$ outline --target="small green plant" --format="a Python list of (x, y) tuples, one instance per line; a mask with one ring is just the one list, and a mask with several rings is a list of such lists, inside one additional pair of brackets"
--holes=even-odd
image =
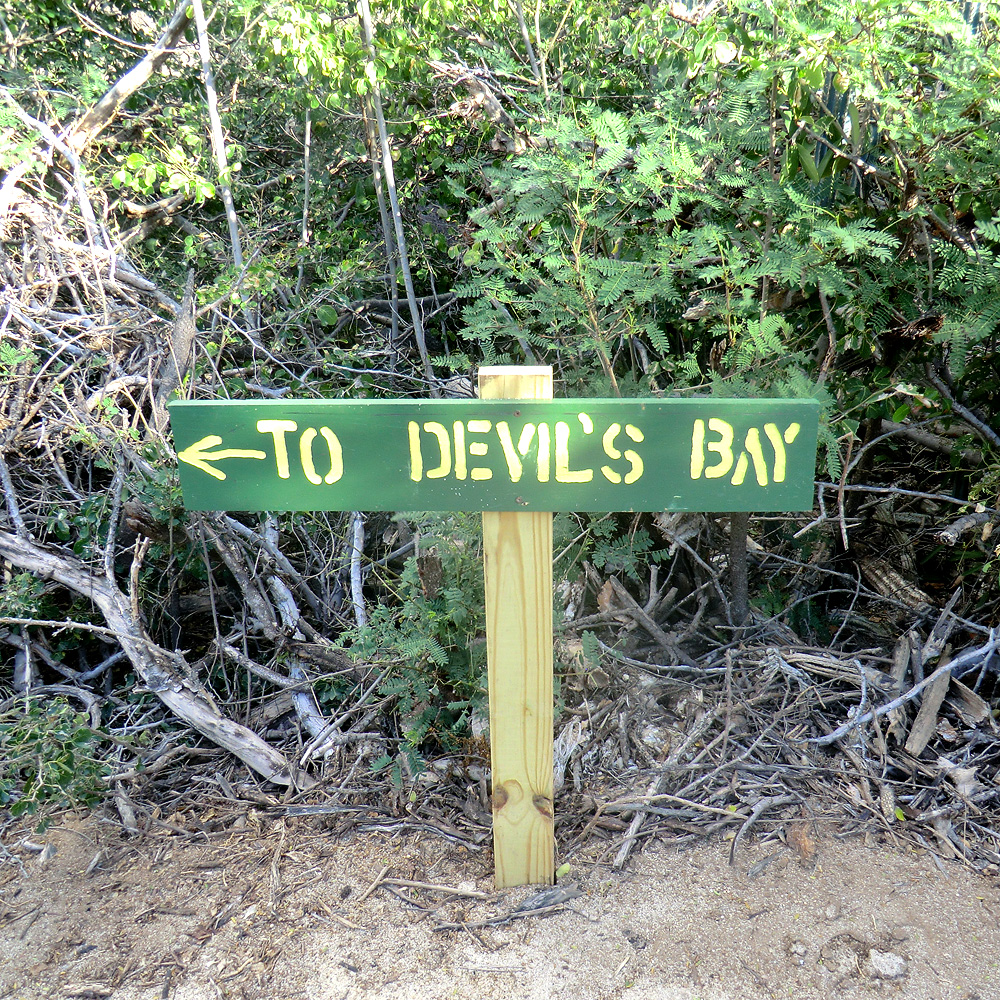
[(13, 817), (41, 814), (40, 829), (47, 825), (46, 812), (59, 807), (90, 805), (102, 798), (104, 787), (101, 780), (110, 770), (96, 752), (102, 736), (90, 726), (88, 716), (75, 710), (65, 699), (56, 698), (46, 702), (36, 699), (31, 700), (26, 712), (12, 710), (0, 715), (0, 805), (7, 807)]
[(3, 586), (0, 590), (0, 616), (7, 616), (18, 618), (39, 614), (41, 602), (45, 592), (45, 584), (30, 573), (24, 572), (9, 575), (4, 581)]
[[(409, 559), (395, 585), (398, 606), (380, 603), (372, 610), (368, 624), (345, 635), (353, 654), (369, 662), (376, 659), (385, 664), (381, 695), (396, 697), (402, 732), (411, 765), (418, 762), (418, 754), (434, 748), (453, 748), (458, 740), (468, 735), (471, 716), (485, 701), (485, 632), (481, 528), (476, 514), (421, 515), (418, 554)], [(387, 766), (389, 759), (381, 759), (376, 766)]]
[(6, 374), (13, 371), (16, 367), (26, 362), (33, 366), (37, 356), (30, 350), (19, 348), (7, 342), (2, 342), (0, 346), (0, 374)]

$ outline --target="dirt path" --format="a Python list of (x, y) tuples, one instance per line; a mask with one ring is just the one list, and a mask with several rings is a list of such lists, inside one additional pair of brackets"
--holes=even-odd
[[(653, 844), (621, 874), (582, 856), (567, 859), (581, 894), (557, 912), (482, 925), (508, 913), (538, 889), (493, 892), (489, 852), (474, 853), (441, 840), (371, 834), (340, 835), (307, 821), (269, 821), (250, 813), (244, 828), (200, 844), (176, 835), (123, 840), (120, 828), (95, 816), (66, 820), (40, 837), (9, 831), (0, 854), (0, 998), (113, 998), (117, 1000), (309, 999), (316, 1000), (463, 998), (627, 998), (631, 1000), (729, 1000), (897, 997), (918, 1000), (1000, 1000), (1000, 881), (936, 859), (873, 844), (807, 839), (798, 852), (777, 842), (748, 845), (731, 869), (726, 844), (713, 843), (682, 851)], [(468, 923), (462, 930), (434, 929), (442, 923)]]

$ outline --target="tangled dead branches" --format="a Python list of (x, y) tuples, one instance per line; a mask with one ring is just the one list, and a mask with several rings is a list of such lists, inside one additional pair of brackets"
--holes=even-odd
[[(177, 546), (212, 545), (251, 611), (254, 627), (273, 643), (310, 639), (326, 669), (344, 670), (344, 664), (311, 625), (298, 625), (297, 598), (324, 617), (321, 600), (282, 554), (275, 540), (227, 517), (182, 525), (166, 418), (166, 402), (191, 374), (196, 336), (192, 278), (180, 304), (136, 272), (97, 220), (77, 158), (46, 127), (22, 115), (47, 138), (24, 163), (7, 174), (0, 189), (0, 352), (0, 476), (4, 503), (0, 521), (0, 546), (9, 582), (17, 572), (43, 582), (43, 600), (52, 606), (48, 619), (63, 613), (69, 630), (77, 617), (86, 628), (96, 609), (145, 688), (188, 725), (235, 754), (266, 779), (283, 784), (310, 784), (309, 779), (254, 731), (229, 717), (200, 677), (210, 664), (233, 654), (243, 668), (249, 659), (237, 632), (200, 645), (197, 665), (179, 648), (184, 603), (196, 604), (198, 595), (180, 592), (185, 569), (177, 565)], [(40, 652), (47, 640), (23, 625), (1, 631), (0, 639), (28, 652), (13, 686), (24, 695), (43, 687), (42, 664), (87, 688), (86, 678), (99, 678), (90, 657), (105, 659), (107, 650), (81, 642), (73, 652), (80, 668), (69, 667), (67, 649), (58, 656)], [(302, 718), (317, 716), (304, 666), (279, 677), (272, 669), (254, 664), (248, 668), (290, 690)], [(209, 596), (208, 610), (218, 609), (230, 587), (221, 584)], [(254, 579), (263, 558), (275, 575)], [(346, 738), (339, 731), (326, 734), (330, 746)], [(8, 625), (20, 617), (8, 599)], [(166, 613), (157, 604), (165, 596), (175, 605)], [(164, 564), (173, 568), (162, 587)]]

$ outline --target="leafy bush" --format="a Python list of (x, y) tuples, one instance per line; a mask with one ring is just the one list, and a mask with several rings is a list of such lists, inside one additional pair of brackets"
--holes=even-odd
[(342, 639), (356, 658), (380, 663), (384, 674), (379, 693), (397, 700), (401, 734), (410, 750), (454, 747), (456, 739), (468, 734), (471, 715), (485, 704), (485, 625), (482, 538), (478, 515), (458, 514), (450, 515), (423, 515), (417, 523), (419, 554), (409, 557), (399, 578), (391, 583), (393, 602), (381, 601), (373, 607), (367, 626), (349, 631)]
[(0, 715), (0, 803), (8, 808), (12, 816), (42, 814), (42, 825), (46, 824), (45, 813), (60, 807), (90, 805), (102, 798), (105, 788), (100, 779), (109, 773), (109, 769), (96, 752), (102, 738), (100, 733), (91, 728), (88, 716), (74, 709), (63, 697), (46, 702), (34, 697), (25, 712), (12, 710)]
[[(996, 12), (987, 5), (889, 0), (628, 4), (588, 0), (538, 7), (526, 32), (506, 2), (385, 0), (377, 6), (374, 68), (367, 62), (352, 10), (329, 0), (265, 10), (245, 0), (215, 10), (212, 45), (246, 265), (233, 265), (190, 37), (84, 152), (81, 176), (113, 241), (172, 299), (194, 269), (201, 334), (185, 393), (226, 396), (398, 398), (431, 390), (420, 378), (391, 248), (380, 228), (363, 102), (380, 85), (416, 292), (424, 300), (435, 375), (525, 358), (555, 365), (560, 395), (694, 393), (821, 398), (828, 477), (839, 479), (842, 455), (864, 439), (869, 472), (880, 459), (865, 432), (883, 419), (944, 418), (966, 406), (988, 424), (997, 409), (996, 344), (1000, 329), (1000, 147)], [(233, 680), (218, 640), (245, 647), (261, 664), (284, 664), (286, 633), (251, 628), (240, 603), (267, 595), (236, 572), (181, 510), (175, 483), (150, 470), (168, 462), (148, 441), (148, 394), (95, 391), (118, 371), (156, 375), (154, 343), (169, 343), (167, 313), (140, 332), (115, 313), (115, 346), (79, 334), (83, 361), (39, 337), (39, 321), (10, 320), (21, 337), (0, 342), (0, 379), (14, 401), (6, 419), (20, 427), (25, 386), (50, 381), (58, 404), (5, 453), (31, 534), (122, 580), (141, 559), (129, 587), (155, 640), (190, 653), (190, 665), (225, 699), (255, 697), (262, 676)], [(369, 577), (370, 624), (343, 632), (340, 643), (382, 670), (381, 692), (409, 749), (453, 745), (484, 697), (481, 550), (474, 519), (421, 517), (421, 549), (397, 576)], [(90, 3), (98, 34), (65, 5), (25, 5), (12, 23), (11, 98), (59, 132), (108, 89), (175, 7), (159, 0), (144, 15)], [(331, 519), (289, 515), (280, 525), (289, 586), (320, 635), (340, 630), (340, 572), (326, 555), (340, 544)], [(640, 588), (665, 546), (635, 518), (580, 518), (557, 549)], [(73, 269), (32, 250), (30, 226), (5, 237), (4, 252), (37, 281), (15, 283), (33, 310), (50, 277), (62, 328), (69, 305), (109, 322), (104, 284), (69, 281)], [(0, 172), (23, 167), (16, 185), (62, 205), (63, 188), (23, 119), (0, 108)], [(31, 776), (33, 753), (11, 754), (3, 780), (11, 802), (42, 802), (78, 773), (93, 746), (59, 731), (53, 742), (72, 756)], [(49, 619), (58, 588), (20, 574), (0, 595), (0, 611)], [(977, 472), (956, 471), (950, 493), (995, 498), (989, 450)], [(19, 747), (49, 723), (36, 705), (4, 731)], [(468, 93), (472, 80), (495, 93), (516, 144)], [(983, 538), (971, 570), (995, 588), (997, 556)], [(255, 544), (238, 551), (250, 582), (271, 571)], [(774, 615), (796, 594), (777, 583), (758, 602)], [(114, 471), (122, 468), (124, 515), (112, 533)], [(316, 690), (329, 706), (354, 692), (323, 679)], [(41, 445), (59, 441), (44, 480)], [(98, 400), (92, 410), (57, 401)]]

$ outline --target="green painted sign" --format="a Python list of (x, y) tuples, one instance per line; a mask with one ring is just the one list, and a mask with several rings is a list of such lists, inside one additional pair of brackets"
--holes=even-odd
[(199, 510), (658, 511), (783, 511), (811, 509), (819, 406), (812, 400), (696, 399), (459, 400), (375, 401), (308, 400), (176, 402), (169, 409), (186, 507)]

